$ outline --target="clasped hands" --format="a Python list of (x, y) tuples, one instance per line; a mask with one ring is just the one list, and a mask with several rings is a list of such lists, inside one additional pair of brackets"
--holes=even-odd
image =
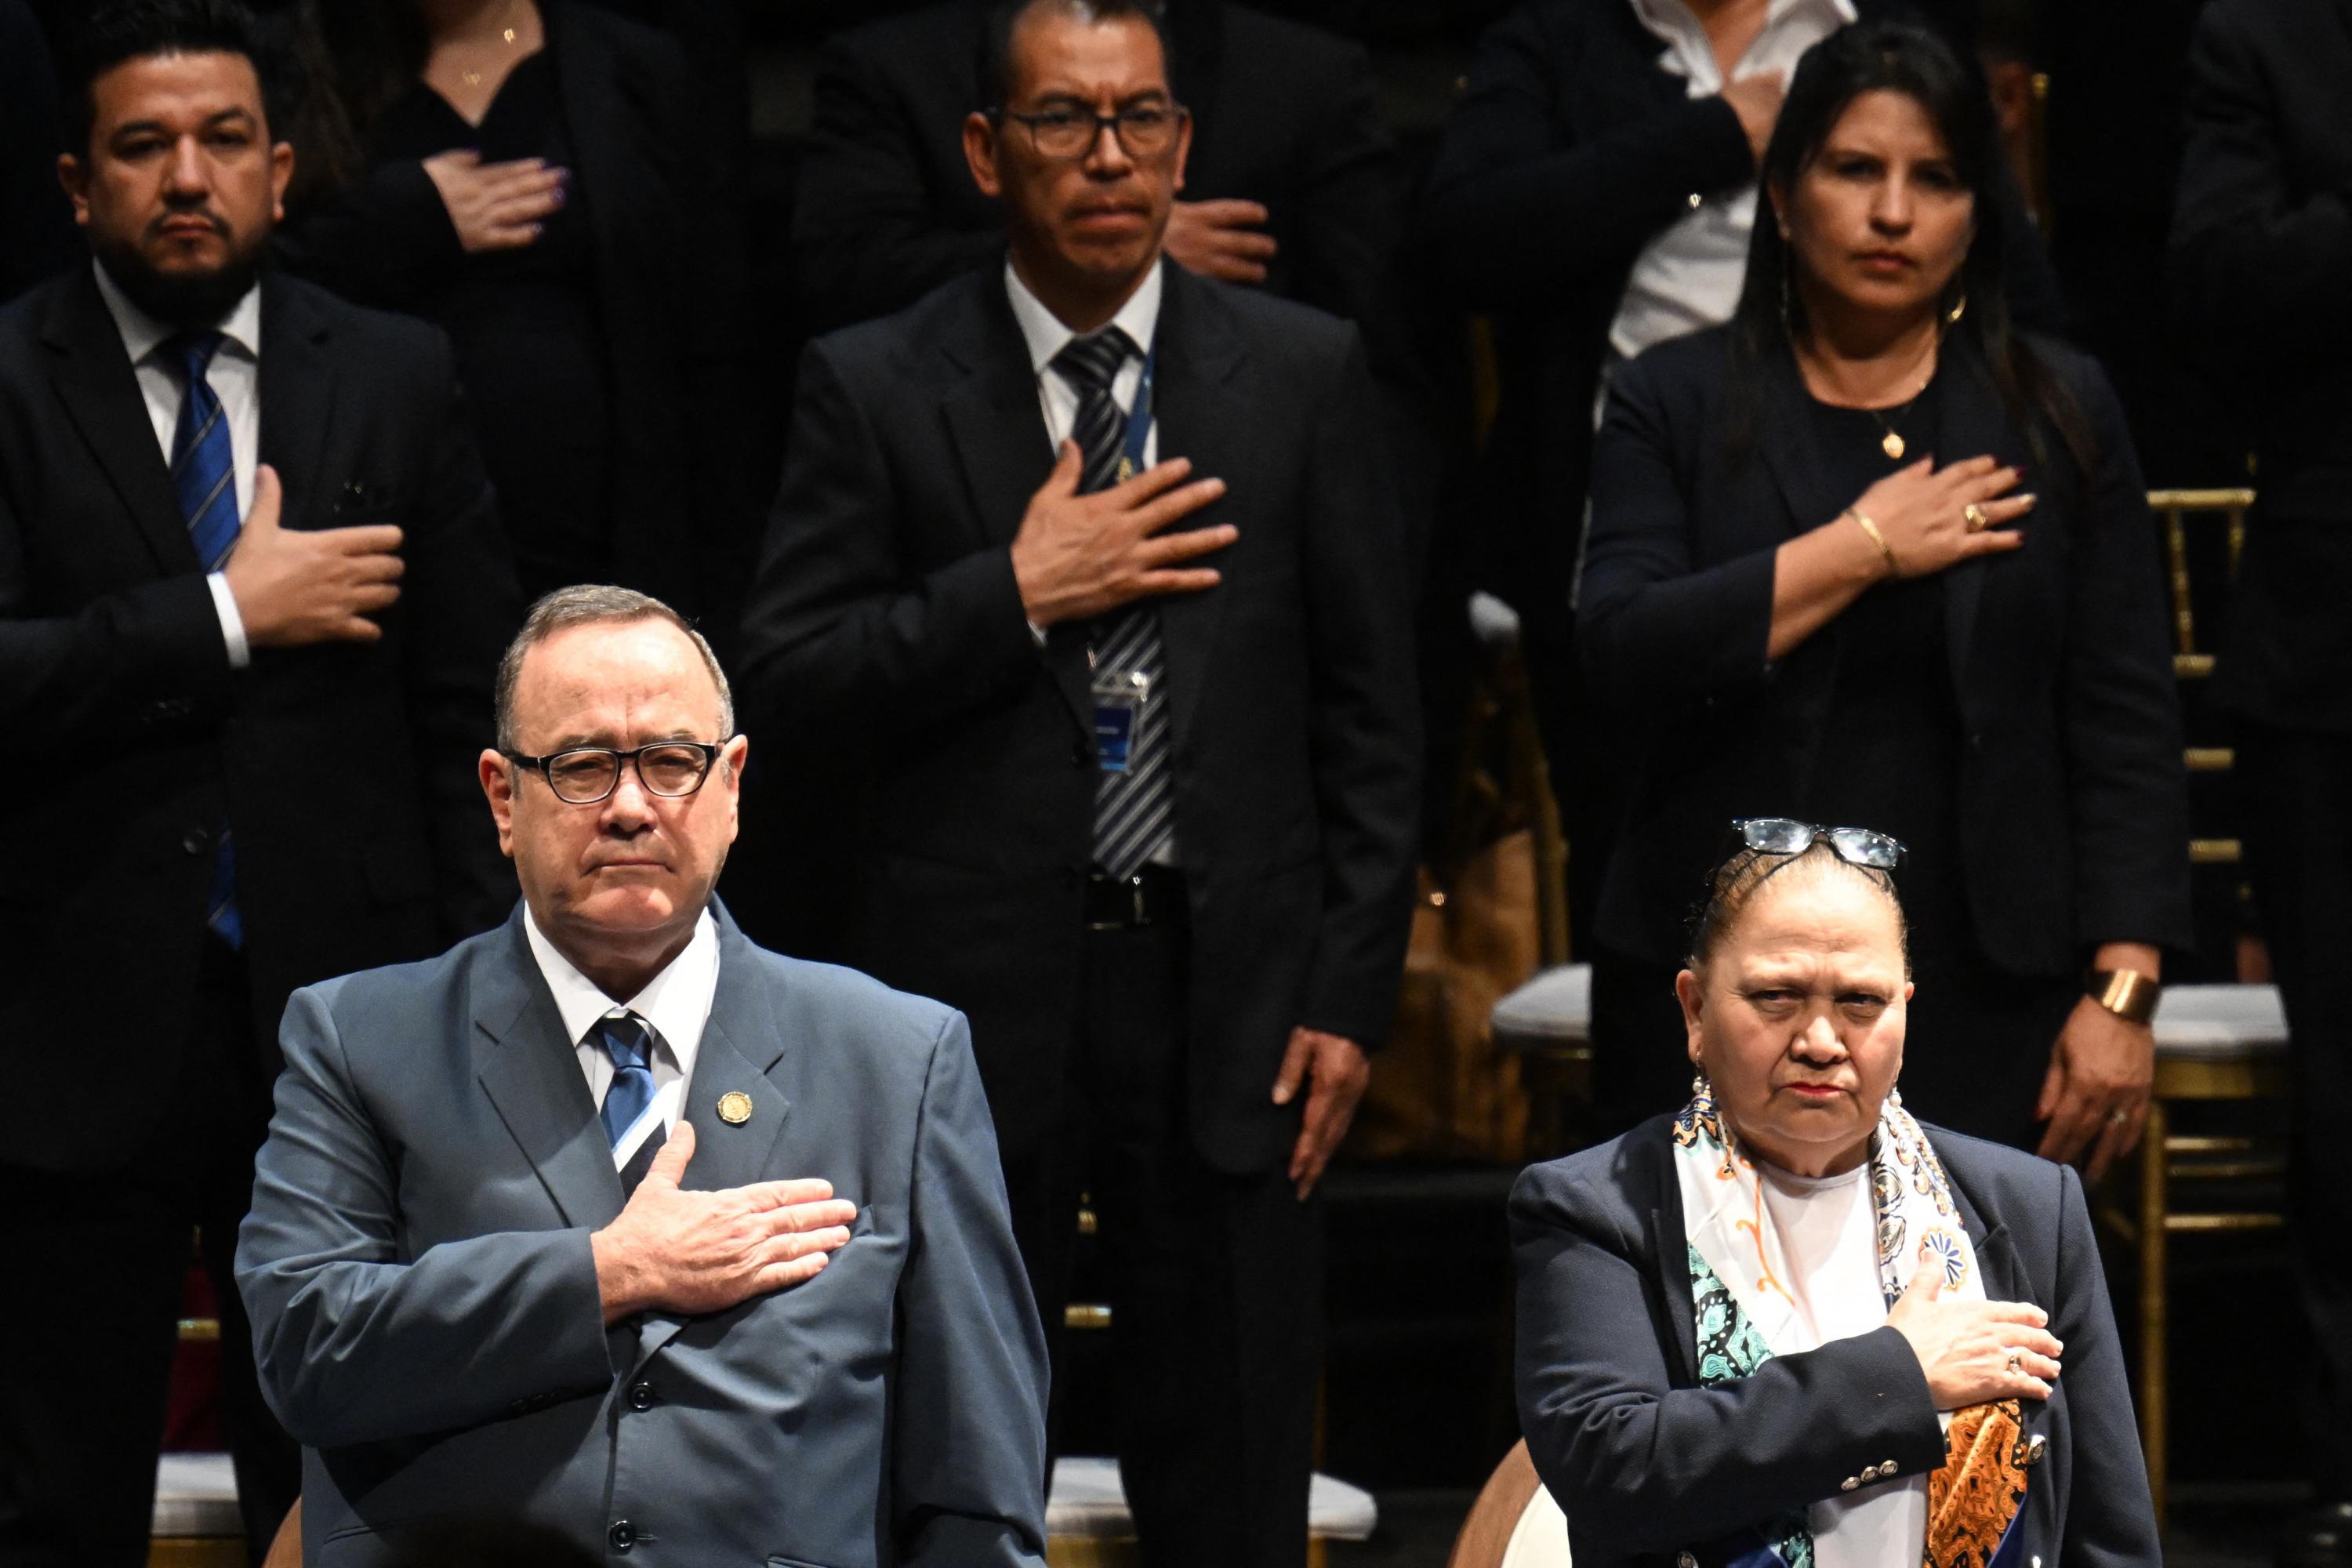
[(847, 1243), (857, 1211), (854, 1204), (834, 1198), (830, 1183), (815, 1178), (771, 1181), (709, 1192), (683, 1189), (679, 1184), (695, 1151), (693, 1124), (681, 1119), (618, 1216), (590, 1237), (604, 1317), (607, 1324), (649, 1310), (688, 1316), (726, 1310), (750, 1299), (804, 1283), (824, 1269), (831, 1253)]

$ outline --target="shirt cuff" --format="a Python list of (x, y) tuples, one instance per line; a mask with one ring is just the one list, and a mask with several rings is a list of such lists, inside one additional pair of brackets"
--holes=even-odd
[(1048, 640), (1048, 632), (1032, 619), (1026, 622), (1029, 632), (1035, 645), (1041, 649), (1046, 647)]
[(247, 668), (251, 661), (249, 647), (241, 616), (233, 594), (222, 572), (207, 574), (206, 581), (220, 624), (230, 668), (236, 670)]

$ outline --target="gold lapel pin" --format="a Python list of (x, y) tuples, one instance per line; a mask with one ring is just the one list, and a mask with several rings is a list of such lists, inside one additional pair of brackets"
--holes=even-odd
[(742, 1091), (730, 1091), (719, 1098), (717, 1104), (717, 1111), (721, 1120), (730, 1125), (740, 1125), (748, 1121), (752, 1114), (753, 1105), (751, 1098)]

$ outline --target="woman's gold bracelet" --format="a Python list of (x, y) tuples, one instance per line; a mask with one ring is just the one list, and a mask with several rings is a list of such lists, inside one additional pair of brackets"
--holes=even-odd
[(2161, 994), (2161, 984), (2148, 976), (2131, 970), (2092, 970), (2085, 991), (2099, 1005), (2126, 1022), (2137, 1025), (2147, 1024), (2152, 1016)]
[(1878, 528), (1869, 517), (1852, 508), (1848, 508), (1841, 514), (1853, 520), (1862, 529), (1884, 558), (1892, 576), (1900, 576), (1900, 566), (1889, 544)]

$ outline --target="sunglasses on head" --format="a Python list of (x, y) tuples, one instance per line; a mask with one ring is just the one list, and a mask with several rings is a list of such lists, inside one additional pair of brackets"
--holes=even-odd
[(1780, 856), (1802, 855), (1817, 842), (1826, 841), (1834, 854), (1846, 863), (1862, 868), (1891, 872), (1898, 867), (1906, 854), (1905, 846), (1885, 834), (1861, 827), (1821, 826), (1779, 816), (1737, 820), (1732, 828), (1748, 850)]

